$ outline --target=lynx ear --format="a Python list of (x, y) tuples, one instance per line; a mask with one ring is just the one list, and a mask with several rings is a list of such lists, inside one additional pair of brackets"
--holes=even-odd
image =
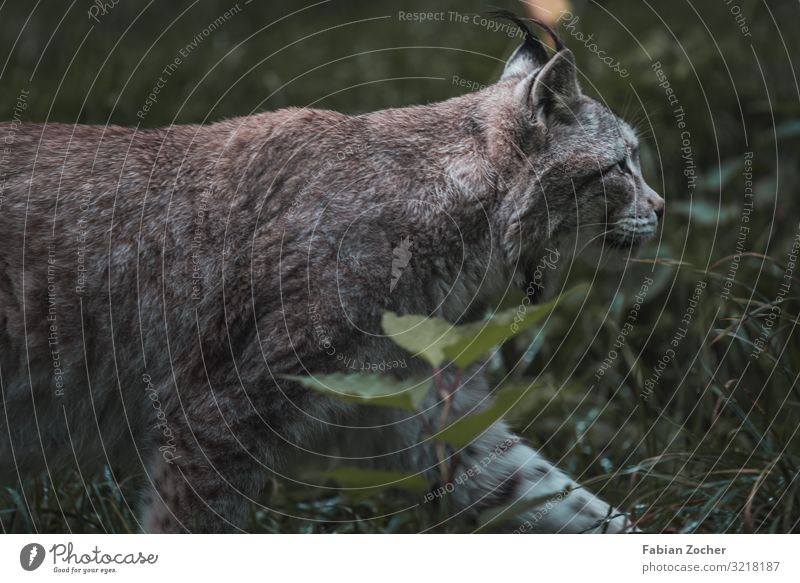
[(577, 82), (577, 75), (574, 54), (568, 49), (563, 49), (556, 53), (535, 77), (530, 93), (530, 105), (540, 121), (547, 123), (555, 117), (571, 116), (571, 108), (580, 96), (580, 89)]
[(507, 61), (502, 75), (501, 80), (516, 76), (526, 76), (545, 65), (548, 59), (548, 54), (542, 43), (536, 37), (532, 37), (521, 44), (512, 54)]
[[(522, 34), (524, 39), (522, 44), (518, 47), (507, 61), (501, 80), (520, 75), (526, 76), (545, 65), (548, 60), (548, 51), (542, 42), (531, 30), (524, 20), (508, 10), (497, 10), (487, 13), (487, 16), (512, 22)], [(548, 32), (553, 38), (555, 44), (559, 49), (564, 46), (552, 29), (534, 18), (529, 20)]]

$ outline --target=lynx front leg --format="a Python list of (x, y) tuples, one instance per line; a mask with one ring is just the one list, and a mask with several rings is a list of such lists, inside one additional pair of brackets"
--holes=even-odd
[(494, 425), (477, 440), (463, 451), (452, 485), (452, 495), (457, 505), (469, 511), (478, 511), (493, 507), (501, 507), (514, 503), (522, 512), (503, 526), (516, 532), (578, 533), (587, 532), (626, 532), (630, 525), (624, 515), (581, 486), (510, 432), (503, 422)]
[(265, 478), (257, 463), (241, 449), (241, 445), (222, 440), (197, 442), (195, 437), (184, 428), (169, 446), (153, 453), (147, 471), (149, 484), (143, 499), (141, 514), (141, 527), (147, 533), (206, 533), (238, 531), (244, 521), (249, 499), (263, 487)]
[[(454, 457), (458, 462), (448, 483), (439, 487), (449, 495), (457, 512), (474, 514), (490, 508), (500, 508), (512, 504), (521, 512), (504, 525), (517, 532), (579, 533), (584, 532), (624, 532), (631, 530), (627, 517), (581, 486), (513, 434), (503, 421), (495, 423)], [(464, 380), (452, 396), (453, 400), (451, 419), (480, 410), (487, 403), (488, 385), (478, 370), (465, 371)], [(429, 448), (418, 447), (414, 450), (425, 459), (417, 459), (415, 463), (419, 469), (435, 467), (436, 461)], [(447, 372), (443, 381), (449, 387), (458, 378), (451, 372)]]

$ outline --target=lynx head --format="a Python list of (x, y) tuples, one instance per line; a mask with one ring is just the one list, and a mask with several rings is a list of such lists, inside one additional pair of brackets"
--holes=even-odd
[(574, 57), (550, 28), (540, 24), (553, 37), (556, 51), (553, 57), (521, 20), (508, 12), (495, 15), (511, 19), (524, 31), (525, 41), (510, 57), (500, 80), (488, 97), (488, 146), (490, 161), (497, 173), (501, 199), (498, 224), (507, 258), (523, 270), (542, 243), (568, 235), (591, 236), (600, 244), (630, 252), (653, 235), (664, 207), (664, 200), (645, 183), (641, 173), (638, 141), (632, 129), (601, 103), (582, 94), (578, 84)]

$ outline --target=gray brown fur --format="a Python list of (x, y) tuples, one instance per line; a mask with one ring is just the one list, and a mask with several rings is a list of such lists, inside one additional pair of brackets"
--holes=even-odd
[[(401, 361), (409, 356), (379, 333), (382, 312), (435, 314), (455, 322), (475, 318), (486, 301), (512, 285), (522, 286), (541, 249), (575, 233), (578, 223), (607, 225), (609, 242), (629, 249), (652, 233), (663, 202), (641, 179), (634, 133), (606, 108), (578, 92), (572, 53), (563, 49), (545, 64), (524, 46), (513, 55), (501, 80), (484, 90), (440, 103), (380, 111), (353, 117), (330, 111), (289, 109), (210, 124), (151, 129), (50, 124), (0, 124), (0, 135), (14, 135), (1, 167), (0, 228), (0, 360), (3, 395), (0, 422), (0, 476), (5, 484), (17, 483), (34, 471), (76, 466), (85, 472), (101, 463), (147, 472), (141, 504), (142, 529), (151, 532), (235, 530), (269, 474), (289, 472), (296, 452), (313, 448), (313, 439), (364, 419), (374, 427), (376, 408), (366, 412), (311, 393), (275, 375), (338, 372), (347, 364)], [(529, 447), (517, 442), (489, 472), (455, 493), (456, 510), (478, 511), (488, 505), (576, 486)], [(626, 528), (623, 516), (601, 525), (610, 507), (580, 488), (543, 517), (522, 516), (518, 529), (552, 532)], [(414, 418), (398, 420), (380, 435), (377, 429), (350, 429), (373, 444), (377, 456), (395, 466), (436, 475), (430, 452), (419, 447), (390, 455), (416, 443), (420, 425)], [(486, 399), (488, 388), (479, 373), (470, 371), (457, 394), (455, 412), (465, 412)], [(392, 249), (409, 237), (413, 257), (390, 293)], [(470, 447), (478, 457), (512, 436), (500, 422)], [(397, 374), (428, 374), (423, 364), (410, 360)]]

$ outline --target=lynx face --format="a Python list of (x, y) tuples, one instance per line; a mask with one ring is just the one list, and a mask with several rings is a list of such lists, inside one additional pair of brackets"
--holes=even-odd
[(568, 129), (560, 129), (562, 139), (574, 148), (572, 157), (566, 162), (564, 179), (574, 186), (574, 196), (577, 201), (573, 227), (579, 231), (588, 231), (588, 235), (612, 248), (625, 249), (636, 248), (654, 234), (663, 211), (664, 201), (644, 180), (641, 173), (638, 138), (630, 127), (606, 108), (592, 99), (582, 96), (574, 108), (575, 116), (574, 124)]
[(575, 235), (608, 247), (628, 251), (637, 248), (654, 234), (664, 207), (664, 200), (643, 180), (639, 159), (639, 143), (633, 130), (604, 105), (582, 94), (578, 84), (574, 56), (552, 32), (558, 51), (549, 59), (543, 45), (531, 33), (508, 61), (499, 85), (503, 88), (505, 105), (493, 122), (508, 129), (499, 136), (510, 143), (510, 148), (497, 147), (493, 165), (504, 169), (501, 182), (505, 187), (503, 208), (504, 242), (509, 258), (524, 265), (542, 242), (541, 238), (552, 239)]

